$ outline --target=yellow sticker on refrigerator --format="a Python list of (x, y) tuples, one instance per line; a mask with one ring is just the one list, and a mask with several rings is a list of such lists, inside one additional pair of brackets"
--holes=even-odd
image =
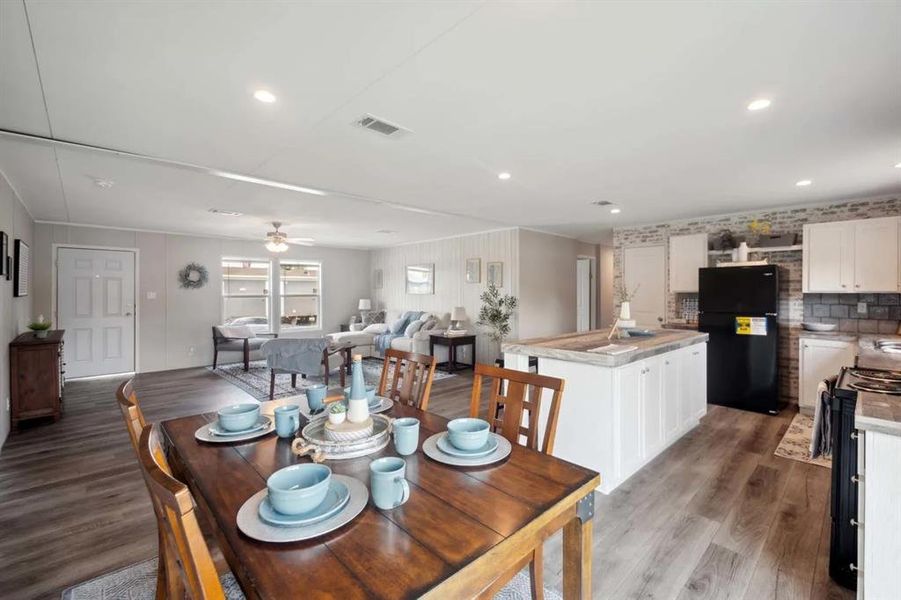
[(735, 331), (737, 335), (744, 335), (767, 336), (767, 321), (765, 317), (748, 317), (740, 316), (735, 318)]

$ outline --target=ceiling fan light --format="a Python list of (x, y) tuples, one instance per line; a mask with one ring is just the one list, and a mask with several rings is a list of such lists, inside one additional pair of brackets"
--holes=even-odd
[(288, 244), (281, 240), (271, 240), (265, 243), (265, 247), (269, 252), (279, 253), (287, 251), (289, 248)]

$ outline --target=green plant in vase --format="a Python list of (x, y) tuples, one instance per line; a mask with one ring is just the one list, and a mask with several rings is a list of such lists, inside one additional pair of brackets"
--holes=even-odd
[(46, 338), (50, 329), (52, 326), (52, 322), (45, 319), (43, 315), (39, 315), (37, 319), (29, 323), (27, 327), (34, 332), (37, 338)]
[(479, 312), (477, 323), (489, 328), (489, 337), (498, 344), (498, 353), (500, 353), (501, 344), (511, 329), (511, 319), (518, 305), (518, 301), (516, 297), (509, 295), (501, 295), (497, 287), (491, 283), (486, 291), (481, 294), (480, 298), (483, 304)]

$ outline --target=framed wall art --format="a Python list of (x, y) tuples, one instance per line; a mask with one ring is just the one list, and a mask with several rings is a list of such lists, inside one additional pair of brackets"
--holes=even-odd
[(16, 239), (14, 246), (14, 281), (13, 288), (15, 297), (21, 297), (28, 296), (29, 290), (30, 268), (30, 248), (24, 241)]
[(503, 287), (503, 262), (487, 262), (486, 275), (488, 285), (493, 285), (498, 288)]
[(5, 277), (7, 274), (7, 259), (9, 251), (8, 244), (8, 235), (4, 232), (0, 231), (0, 277)]
[(481, 258), (472, 258), (466, 260), (465, 275), (465, 279), (466, 283), (481, 283)]

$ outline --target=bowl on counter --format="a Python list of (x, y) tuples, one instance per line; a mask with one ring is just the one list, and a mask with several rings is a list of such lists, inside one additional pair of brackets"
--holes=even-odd
[(247, 430), (257, 424), (261, 413), (261, 409), (259, 403), (242, 403), (224, 407), (218, 411), (218, 421), (219, 425), (223, 430), (231, 432)]
[(489, 434), (490, 426), (488, 422), (484, 420), (475, 418), (459, 418), (451, 421), (447, 424), (448, 440), (453, 446), (461, 450), (476, 450), (482, 448), (487, 443)]
[(802, 322), (802, 328), (805, 330), (815, 332), (829, 332), (834, 331), (838, 328), (836, 324), (821, 323), (809, 322)]

